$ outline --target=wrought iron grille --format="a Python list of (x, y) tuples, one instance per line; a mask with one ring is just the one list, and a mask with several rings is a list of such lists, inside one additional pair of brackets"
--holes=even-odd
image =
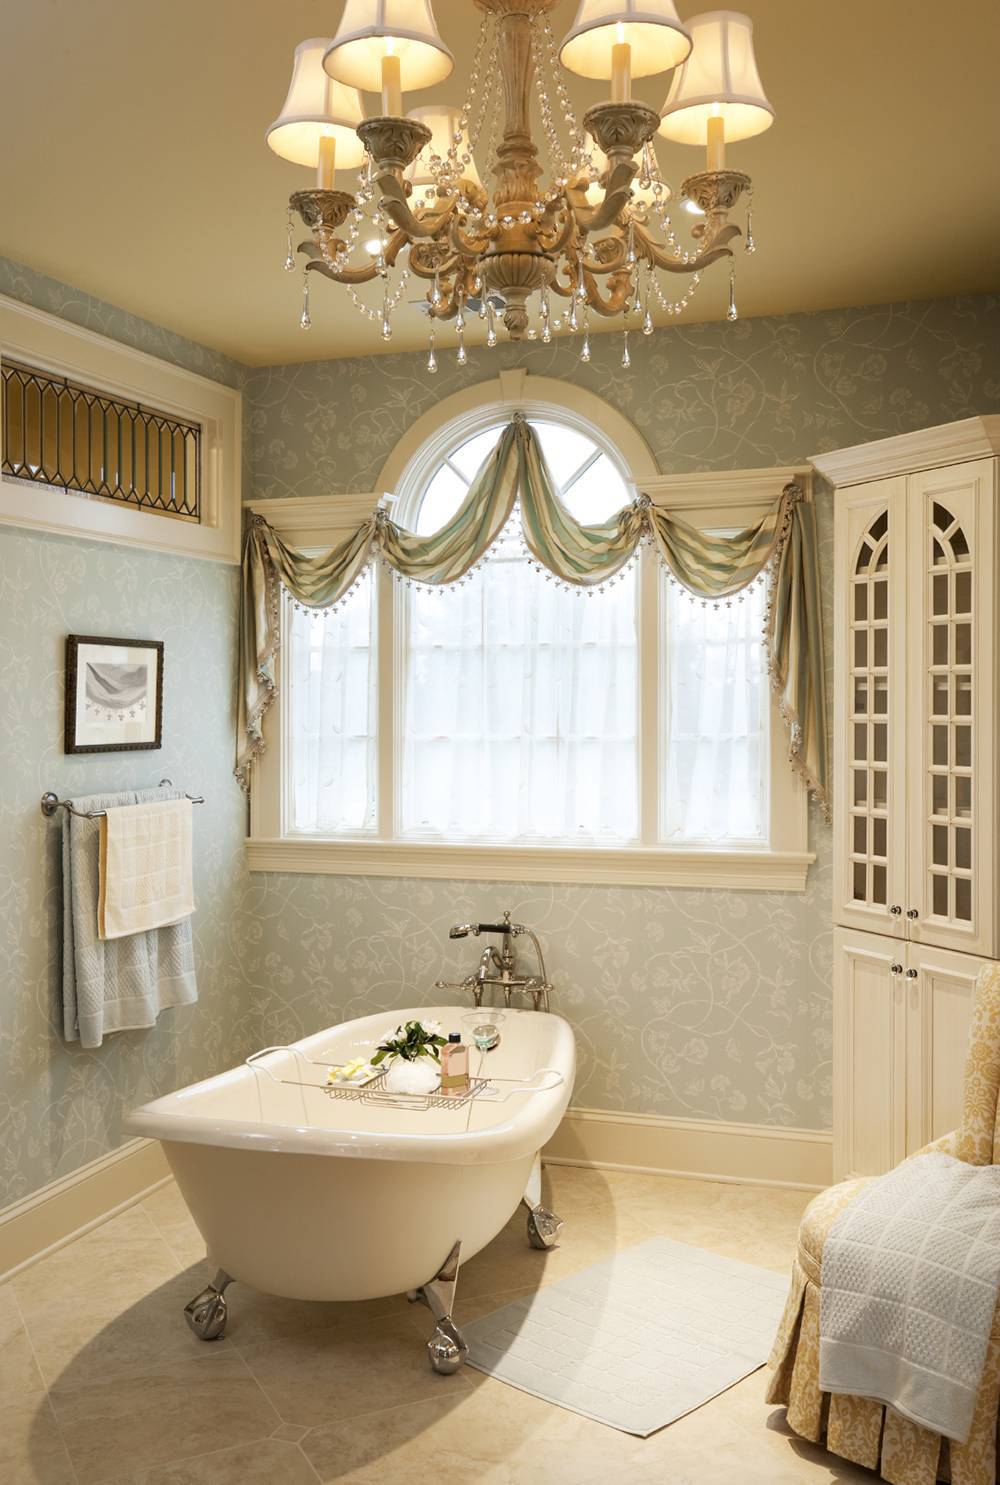
[(200, 520), (201, 425), (6, 359), (0, 367), (2, 398), (2, 474), (191, 521)]

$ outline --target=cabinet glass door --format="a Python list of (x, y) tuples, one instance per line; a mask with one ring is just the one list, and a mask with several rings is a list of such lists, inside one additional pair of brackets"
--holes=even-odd
[(986, 528), (992, 526), (992, 499), (985, 499), (984, 484), (992, 485), (992, 463), (985, 461), (911, 477), (910, 486), (910, 593), (921, 596), (911, 621), (910, 709), (911, 764), (910, 860), (913, 867), (908, 885), (906, 908), (909, 936), (920, 941), (993, 954), (993, 910), (988, 891), (990, 871), (988, 843), (992, 805), (992, 687), (991, 590), (980, 554), (991, 550)]
[(842, 536), (842, 571), (838, 574), (837, 737), (837, 778), (842, 782), (836, 817), (839, 921), (883, 932), (903, 933), (902, 910), (901, 790), (902, 730), (896, 723), (903, 682), (898, 654), (902, 632), (900, 580), (906, 548), (898, 504), (902, 482), (884, 481), (847, 492), (837, 518), (845, 524)]

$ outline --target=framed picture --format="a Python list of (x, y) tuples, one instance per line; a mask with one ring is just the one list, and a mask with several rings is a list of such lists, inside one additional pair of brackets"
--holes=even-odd
[(87, 753), (161, 748), (162, 740), (163, 642), (69, 635), (66, 646), (65, 705), (65, 753)]

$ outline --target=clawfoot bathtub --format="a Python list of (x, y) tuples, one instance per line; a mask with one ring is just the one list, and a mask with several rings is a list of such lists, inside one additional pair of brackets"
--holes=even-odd
[[(219, 1274), (186, 1309), (188, 1324), (203, 1339), (215, 1339), (226, 1327), (226, 1286), (235, 1279), (274, 1295), (306, 1300), (361, 1300), (406, 1292), (429, 1306), (438, 1325), (428, 1348), (434, 1369), (453, 1372), (463, 1361), (466, 1347), (450, 1315), (460, 1260), (471, 1258), (500, 1231), (522, 1200), (528, 1208), (528, 1240), (536, 1247), (552, 1246), (561, 1224), (540, 1205), (539, 1152), (558, 1126), (570, 1098), (575, 1068), (575, 1041), (567, 1021), (543, 1011), (434, 1008), (397, 1010), (343, 1023), (132, 1111), (129, 1132), (159, 1140)], [(459, 1030), (470, 1044), (472, 1025), (489, 1018), (501, 1029), (500, 1045), (487, 1053), (472, 1049), (470, 1073), (489, 1082), (487, 1091), (457, 1107), (410, 1107), (325, 1094), (325, 1066), (372, 1054), (379, 1042), (410, 1018), (439, 1020), (444, 1035)]]

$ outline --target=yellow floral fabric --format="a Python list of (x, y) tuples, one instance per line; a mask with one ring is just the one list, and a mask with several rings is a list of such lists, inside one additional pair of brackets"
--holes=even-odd
[[(938, 1479), (956, 1485), (997, 1485), (997, 1436), (1000, 1405), (1000, 1303), (996, 1311), (970, 1433), (964, 1444), (952, 1444), (873, 1400), (825, 1394), (819, 1389), (819, 1316), (823, 1246), (834, 1219), (874, 1178), (855, 1178), (821, 1192), (802, 1215), (789, 1295), (772, 1351), (766, 1402), (786, 1406), (789, 1427), (812, 1442), (824, 1442), (830, 1451), (858, 1465), (877, 1471), (891, 1485), (934, 1485)], [(935, 1141), (928, 1149), (942, 1150), (975, 1165), (1000, 1162), (1000, 966), (993, 963), (983, 968), (978, 978), (965, 1075), (962, 1124), (960, 1129)]]

